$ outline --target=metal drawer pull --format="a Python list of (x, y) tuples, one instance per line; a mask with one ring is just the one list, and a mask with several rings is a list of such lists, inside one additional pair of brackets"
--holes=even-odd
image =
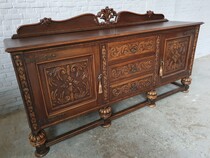
[(99, 74), (98, 79), (99, 83), (98, 88), (98, 93), (101, 94), (103, 93), (102, 86), (102, 80), (101, 82), (102, 78), (102, 74)]
[(160, 64), (159, 76), (163, 77), (161, 76), (163, 76), (163, 70), (164, 62), (162, 60)]

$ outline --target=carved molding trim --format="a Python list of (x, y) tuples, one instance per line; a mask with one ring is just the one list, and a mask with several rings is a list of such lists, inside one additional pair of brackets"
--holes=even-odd
[(13, 56), (15, 66), (16, 66), (17, 77), (18, 77), (22, 91), (23, 99), (25, 103), (26, 107), (25, 105), (27, 111), (28, 111), (29, 116), (28, 116), (30, 120), (29, 120), (31, 124), (31, 128), (32, 126), (33, 130), (37, 130), (38, 128), (37, 122), (35, 114), (32, 100), (28, 83), (26, 75), (25, 70), (22, 59), (22, 56), (20, 55), (17, 55)]
[[(101, 11), (97, 13), (96, 18), (97, 16), (100, 20), (101, 19), (105, 21), (100, 23), (101, 24), (109, 24), (117, 22), (116, 21), (117, 14), (116, 11), (115, 12), (113, 8), (109, 8), (108, 5), (105, 9), (101, 9)], [(113, 22), (112, 20), (113, 18)]]
[(155, 85), (157, 81), (158, 77), (158, 61), (160, 50), (160, 36), (157, 36), (156, 43), (156, 48), (155, 61), (155, 75), (153, 84)]
[(104, 100), (107, 101), (108, 101), (108, 81), (107, 66), (107, 53), (105, 45), (103, 45), (102, 48), (102, 67), (103, 81), (103, 92)]
[(191, 76), (192, 70), (194, 57), (195, 55), (196, 45), (197, 43), (199, 30), (200, 26), (196, 26), (198, 27), (195, 27), (195, 34), (194, 39), (192, 52), (190, 64), (190, 71), (189, 72)]

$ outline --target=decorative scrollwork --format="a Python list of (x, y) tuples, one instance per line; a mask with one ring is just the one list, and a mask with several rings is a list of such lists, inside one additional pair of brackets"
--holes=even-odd
[(184, 69), (185, 65), (186, 62), (185, 62), (187, 55), (188, 48), (189, 44), (189, 36), (187, 37), (185, 37), (168, 40), (166, 43), (165, 57), (164, 62), (165, 60), (164, 65), (165, 65), (163, 70), (164, 72), (164, 74), (170, 73), (179, 70)]
[(151, 87), (153, 84), (152, 80), (153, 80), (152, 76), (148, 76), (150, 77), (147, 77), (140, 79), (127, 83), (120, 85), (111, 87), (111, 93), (112, 99), (117, 99), (119, 97), (128, 95), (144, 89), (147, 88)]
[(145, 59), (145, 61), (143, 61), (141, 60), (126, 64), (118, 66), (111, 67), (110, 76), (112, 81), (113, 80), (114, 80), (126, 77), (127, 75), (129, 76), (134, 74), (141, 73), (152, 70), (152, 69), (154, 65), (154, 58), (148, 58), (150, 59)]
[[(106, 8), (101, 10), (101, 11), (97, 13), (97, 17), (100, 19), (102, 19), (105, 21), (100, 24), (106, 24), (115, 23), (116, 21), (117, 14), (116, 11), (113, 10), (113, 8), (109, 8), (108, 5)], [(113, 19), (114, 18), (113, 22), (111, 19)]]
[(89, 68), (90, 64), (87, 58), (82, 61), (70, 64), (58, 66), (50, 67), (45, 70), (46, 71), (47, 83), (50, 95), (51, 102), (53, 107), (55, 107), (68, 103), (72, 103), (76, 101), (90, 97), (91, 93), (90, 85)]
[(116, 44), (112, 45), (109, 46), (109, 60), (119, 59), (121, 57), (129, 56), (135, 54), (140, 54), (150, 52), (155, 52), (156, 41), (156, 37), (154, 36), (150, 36), (152, 37), (145, 37), (144, 39), (140, 39), (137, 41), (132, 41), (126, 42), (128, 43), (122, 42), (120, 45), (119, 42), (116, 46)]
[(18, 78), (19, 78), (20, 84), (22, 91), (23, 95), (23, 99), (24, 101), (26, 106), (26, 110), (28, 111), (30, 122), (31, 122), (31, 126), (33, 130), (37, 130), (38, 128), (37, 121), (35, 115), (33, 104), (31, 97), (31, 96), (28, 83), (27, 78), (25, 73), (25, 69), (23, 64), (21, 55), (16, 55), (13, 57), (14, 61), (17, 71), (16, 70), (17, 74)]

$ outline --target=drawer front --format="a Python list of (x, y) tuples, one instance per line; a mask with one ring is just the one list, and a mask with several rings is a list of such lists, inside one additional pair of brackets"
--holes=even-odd
[(111, 101), (120, 100), (123, 98), (127, 98), (131, 96), (139, 94), (141, 92), (145, 92), (149, 89), (154, 85), (154, 79), (153, 74), (148, 74), (150, 75), (146, 75), (143, 77), (136, 78), (132, 80), (126, 81), (128, 82), (123, 82), (119, 84), (111, 85), (110, 88), (110, 99)]
[(153, 71), (155, 68), (155, 57), (151, 56), (153, 57), (148, 57), (137, 60), (125, 62), (123, 63), (112, 65), (109, 67), (110, 81), (112, 82), (122, 80), (133, 76), (138, 75), (144, 74)]
[(155, 52), (156, 48), (156, 36), (151, 36), (149, 37), (136, 38), (134, 39), (125, 41), (117, 42), (113, 42), (108, 44), (108, 60), (110, 61), (117, 60), (130, 57), (137, 55), (138, 55), (151, 52)]

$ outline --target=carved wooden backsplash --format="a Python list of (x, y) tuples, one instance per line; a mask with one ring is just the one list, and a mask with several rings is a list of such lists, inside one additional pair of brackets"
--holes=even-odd
[(147, 11), (147, 13), (145, 14), (139, 14), (126, 11), (121, 12), (117, 13), (113, 8), (105, 7), (107, 8), (103, 9), (95, 15), (90, 13), (84, 14), (65, 20), (57, 21), (50, 18), (46, 18), (41, 19), (39, 23), (24, 25), (20, 26), (17, 30), (17, 34), (14, 34), (12, 38), (17, 38), (30, 37), (44, 35), (55, 34), (71, 32), (84, 31), (90, 30), (103, 29), (109, 27), (114, 27), (132, 25), (151, 22), (160, 22), (167, 21), (167, 19), (165, 19), (163, 14), (156, 14), (152, 11)]

